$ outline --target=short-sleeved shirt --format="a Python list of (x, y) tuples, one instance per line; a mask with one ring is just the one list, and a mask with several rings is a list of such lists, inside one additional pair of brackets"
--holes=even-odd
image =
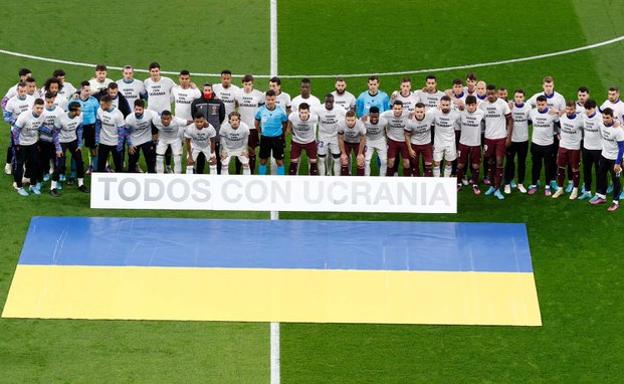
[(529, 122), (529, 114), (531, 110), (531, 106), (527, 103), (525, 103), (518, 105), (514, 103), (511, 110), (513, 123), (512, 142), (524, 142), (528, 141), (529, 137), (529, 132), (528, 128)]
[(617, 159), (618, 151), (618, 142), (624, 142), (624, 129), (621, 127), (608, 127), (603, 124), (602, 123), (600, 127), (602, 138), (602, 149), (601, 154), (605, 159), (612, 160), (620, 161), (623, 159)]
[(291, 104), (292, 112), (295, 113), (298, 111), (298, 107), (303, 103), (307, 103), (310, 107), (310, 111), (314, 111), (321, 107), (321, 105), (320, 101), (316, 96), (312, 95), (311, 95), (307, 98), (303, 98), (300, 94), (292, 99)]
[(386, 132), (388, 125), (388, 120), (380, 115), (376, 124), (372, 123), (370, 117), (364, 121), (364, 125), (366, 129), (366, 133), (367, 141), (372, 141), (385, 140), (386, 136)]
[(281, 107), (284, 111), (284, 113), (287, 113), (288, 109), (292, 108), (291, 107), (291, 98), (289, 94), (285, 92), (280, 92), (280, 94), (276, 96), (276, 106)]
[(281, 125), (289, 120), (284, 109), (277, 106), (272, 110), (268, 109), (266, 105), (260, 107), (256, 113), (255, 120), (259, 121), (262, 136), (269, 137), (280, 137), (283, 133), (283, 125)]
[(12, 114), (12, 118), (16, 120), (20, 114), (32, 108), (35, 98), (29, 95), (27, 95), (21, 99), (17, 96), (14, 96), (9, 99), (5, 107), (5, 112), (8, 112)]
[(142, 97), (140, 96), (146, 94), (145, 86), (143, 82), (139, 80), (135, 79), (128, 81), (121, 79), (116, 82), (118, 86), (119, 91), (126, 99), (131, 109), (134, 107), (134, 102)]
[(351, 110), (355, 110), (356, 99), (354, 95), (347, 91), (345, 91), (341, 94), (334, 90), (330, 93), (334, 96), (334, 105), (342, 108), (345, 113)]
[(254, 129), (255, 125), (255, 116), (257, 111), (259, 107), (263, 105), (265, 101), (265, 94), (255, 89), (248, 93), (244, 92), (244, 89), (237, 95), (236, 100), (239, 106), (239, 112), (241, 116), (241, 121), (248, 125), (249, 129)]
[(315, 114), (310, 114), (308, 119), (304, 121), (299, 116), (298, 112), (292, 112), (289, 117), (290, 122), (292, 127), (292, 141), (299, 144), (307, 144), (315, 141), (316, 137), (316, 129), (318, 122), (318, 116)]
[(36, 117), (30, 110), (26, 112), (21, 114), (20, 115), (14, 125), (20, 129), (18, 137), (18, 142), (15, 144), (22, 145), (31, 145), (35, 144), (38, 140), (39, 136), (39, 129), (43, 123), (44, 119), (42, 114)]
[(226, 122), (222, 126), (219, 133), (222, 145), (227, 151), (234, 151), (241, 150), (246, 148), (248, 144), (248, 140), (250, 133), (250, 129), (248, 125), (243, 122), (242, 121), (237, 129), (232, 128), (230, 124)]
[(596, 111), (593, 115), (589, 116), (585, 113), (583, 116), (583, 147), (588, 150), (602, 150), (602, 137), (600, 129), (602, 122), (602, 114)]
[(159, 114), (166, 110), (171, 111), (171, 103), (173, 99), (171, 91), (176, 84), (169, 77), (161, 77), (159, 81), (155, 82), (151, 78), (147, 78), (144, 82), (144, 86), (148, 97), (148, 109), (156, 112)]
[(349, 127), (346, 122), (346, 120), (344, 120), (339, 123), (338, 128), (338, 134), (343, 136), (344, 141), (348, 143), (355, 144), (360, 143), (360, 137), (366, 135), (366, 129), (364, 125), (361, 120), (356, 120), (354, 127)]
[(117, 146), (119, 137), (119, 128), (125, 126), (125, 120), (123, 114), (116, 108), (106, 111), (101, 108), (97, 110), (97, 118), (101, 125), (99, 136), (99, 143), (110, 146)]
[(416, 104), (420, 101), (419, 97), (415, 94), (411, 92), (410, 92), (408, 96), (403, 96), (399, 91), (395, 97), (395, 101), (397, 100), (402, 102), (403, 104), (403, 109), (411, 113), (415, 110), (415, 108)]
[(404, 133), (406, 129), (407, 122), (409, 118), (408, 113), (404, 113), (400, 116), (395, 116), (394, 111), (390, 110), (381, 114), (381, 118), (382, 117), (387, 120), (387, 137), (394, 141), (401, 142), (405, 142), (405, 138)]
[(224, 104), (226, 115), (228, 115), (235, 110), (236, 101), (240, 94), (241, 90), (238, 86), (231, 84), (226, 88), (221, 84), (214, 84), (212, 88), (214, 93), (216, 97), (222, 100)]
[(345, 119), (345, 110), (341, 107), (335, 105), (331, 110), (326, 109), (325, 105), (323, 105), (315, 111), (319, 119), (318, 121), (319, 127), (319, 138), (335, 138), (337, 135), (338, 123)]
[(211, 143), (210, 139), (216, 137), (217, 134), (215, 128), (209, 123), (207, 123), (207, 126), (200, 129), (193, 123), (184, 128), (184, 136), (186, 139), (190, 139), (192, 148), (199, 148), (204, 149), (210, 147)]
[(581, 116), (576, 114), (569, 116), (565, 114), (560, 117), (561, 132), (560, 133), (561, 138), (560, 141), (560, 147), (572, 150), (579, 150), (581, 145), (582, 136), (583, 120)]
[(424, 145), (431, 144), (432, 135), (431, 130), (433, 124), (434, 116), (433, 111), (427, 111), (424, 118), (421, 120), (417, 120), (415, 117), (408, 120), (406, 131), (409, 131), (411, 134), (410, 143), (416, 145)]
[(201, 97), (201, 92), (196, 88), (192, 88), (190, 87), (185, 89), (179, 86), (174, 86), (171, 91), (175, 106), (175, 116), (187, 120), (192, 120), (191, 107), (192, 102), (197, 99)]
[(532, 109), (530, 113), (530, 118), (533, 127), (532, 138), (532, 142), (537, 145), (546, 146), (554, 144), (554, 124), (559, 121), (558, 115), (552, 113), (548, 107), (545, 111), (541, 112), (537, 109)]
[(160, 116), (155, 116), (152, 121), (154, 126), (156, 127), (159, 133), (159, 141), (165, 143), (170, 144), (176, 142), (181, 139), (184, 129), (187, 125), (187, 121), (174, 116), (168, 126), (164, 125)]
[(441, 99), (445, 94), (444, 92), (438, 90), (438, 91), (431, 93), (421, 90), (414, 92), (419, 99), (426, 107), (431, 108), (437, 108), (438, 105)]
[(452, 111), (445, 113), (438, 109), (433, 109), (431, 112), (435, 129), (434, 132), (434, 145), (439, 146), (454, 145), (455, 141), (455, 127), (457, 119), (459, 119), (459, 113)]
[(59, 130), (59, 143), (69, 143), (80, 139), (77, 136), (77, 131), (83, 121), (82, 114), (80, 114), (72, 118), (70, 117), (68, 113), (64, 113), (58, 117), (55, 123), (55, 127)]
[(133, 146), (138, 146), (150, 141), (152, 141), (152, 123), (155, 118), (159, 118), (156, 112), (145, 109), (143, 114), (141, 117), (137, 117), (135, 113), (132, 113), (126, 117), (126, 127), (130, 135), (130, 141)]
[(485, 111), (478, 109), (472, 113), (465, 110), (460, 112), (460, 116), (455, 125), (460, 128), (460, 143), (467, 146), (481, 146), (481, 136), (482, 126), (485, 116)]
[(493, 140), (507, 138), (507, 123), (506, 116), (511, 113), (508, 103), (501, 99), (496, 99), (496, 101), (492, 103), (487, 100), (479, 105), (479, 109), (485, 112), (485, 138)]
[(55, 123), (58, 118), (65, 113), (62, 108), (55, 106), (52, 110), (45, 108), (42, 113), (44, 121), (42, 125), (48, 129), (51, 132), (49, 133), (41, 131), (40, 134), (39, 140), (47, 142), (53, 142), (53, 136), (52, 132), (55, 128)]

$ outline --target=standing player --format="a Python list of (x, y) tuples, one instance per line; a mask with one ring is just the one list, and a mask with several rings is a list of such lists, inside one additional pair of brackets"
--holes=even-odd
[(411, 78), (403, 78), (401, 82), (399, 91), (394, 91), (391, 96), (391, 103), (394, 103), (395, 100), (398, 100), (402, 102), (404, 111), (409, 113), (413, 113), (415, 106), (419, 101), (418, 97), (411, 91)]
[(26, 80), (32, 76), (32, 72), (26, 68), (21, 68), (18, 73), (19, 79), (18, 83), (10, 88), (2, 99), (1, 103), (2, 109), (6, 109), (5, 108), (7, 101), (18, 94), (17, 92), (20, 82), (25, 84)]
[(620, 91), (618, 87), (610, 87), (608, 91), (608, 96), (600, 108), (600, 112), (608, 108), (612, 108), (613, 113), (614, 120), (624, 124), (623, 116), (624, 118), (624, 102), (621, 101), (620, 96)]
[(123, 149), (123, 144), (126, 133), (125, 124), (125, 120), (122, 113), (118, 109), (113, 106), (112, 98), (107, 95), (101, 98), (100, 103), (100, 107), (97, 112), (95, 139), (98, 146), (97, 157), (98, 155), (97, 168), (97, 172), (104, 172), (106, 169), (106, 163), (110, 154), (112, 155), (114, 166), (117, 173), (123, 172), (121, 152)]
[(350, 110), (355, 110), (356, 99), (353, 94), (346, 90), (347, 86), (346, 82), (342, 77), (337, 77), (335, 84), (335, 90), (330, 93), (334, 96), (334, 101), (335, 105), (342, 108), (345, 113)]
[[(82, 81), (79, 96), (76, 101), (80, 102), (83, 121), (83, 137), (78, 139), (84, 140), (85, 146), (89, 149), (90, 163), (87, 173), (90, 173), (98, 169), (98, 164), (97, 147), (95, 138), (96, 134), (96, 126), (97, 114), (100, 104), (96, 98), (90, 95), (90, 86), (88, 81)], [(61, 182), (64, 176), (61, 173)]]
[[(236, 100), (239, 108), (240, 118), (241, 122), (247, 126), (250, 131), (248, 141), (249, 150), (248, 151), (249, 168), (251, 173), (255, 173), (256, 161), (256, 151), (259, 141), (259, 137), (258, 132), (255, 128), (255, 115), (259, 107), (264, 106), (264, 93), (258, 90), (254, 89), (254, 80), (253, 76), (248, 74), (243, 77), (242, 82), (243, 87)], [(236, 165), (236, 172), (240, 174), (240, 162), (237, 156)]]
[(464, 87), (461, 79), (454, 79), (452, 88), (446, 93), (451, 97), (452, 105), (452, 109), (456, 111), (460, 111), (464, 109), (465, 104), (465, 100), (468, 92), (464, 91)]
[[(173, 156), (174, 164), (174, 174), (181, 174), (182, 139), (184, 128), (189, 123), (187, 120), (172, 116), (170, 111), (165, 110), (159, 116), (155, 116), (152, 121), (154, 126), (158, 131), (158, 140), (156, 148), (156, 173), (164, 173), (163, 161), (166, 152), (170, 147)], [(195, 114), (196, 117), (201, 114)]]
[[(381, 117), (378, 107), (374, 106), (370, 108), (368, 117), (363, 119), (366, 132), (365, 165), (365, 176), (371, 176), (371, 161), (374, 153), (376, 152), (379, 160), (379, 176), (385, 176), (387, 172), (388, 154), (388, 148), (386, 138), (386, 133), (388, 129), (388, 121), (385, 117)], [(409, 140), (405, 140), (406, 146), (409, 146)], [(404, 170), (404, 174), (408, 174), (405, 170)], [(407, 126), (403, 129), (408, 130)]]
[(201, 93), (198, 89), (191, 86), (191, 78), (189, 70), (181, 70), (179, 77), (179, 85), (174, 86), (171, 91), (175, 107), (175, 113), (176, 117), (184, 119), (191, 122), (193, 119), (191, 112), (191, 106), (193, 101), (201, 97)]
[(319, 99), (315, 96), (311, 94), (311, 82), (308, 78), (303, 78), (300, 83), (300, 94), (292, 99), (291, 103), (293, 112), (299, 111), (299, 104), (307, 103), (312, 112), (319, 108), (321, 104)]
[(145, 101), (137, 98), (134, 102), (134, 112), (126, 117), (125, 121), (127, 132), (128, 152), (129, 156), (128, 167), (128, 171), (138, 173), (140, 172), (138, 164), (140, 153), (142, 150), (148, 173), (156, 173), (155, 167), (156, 163), (156, 154), (155, 150), (154, 137), (158, 132), (152, 121), (159, 117), (155, 112), (145, 108)]
[[(333, 162), (333, 167), (334, 175), (340, 175), (340, 149), (338, 143), (337, 131), (339, 122), (345, 119), (345, 112), (342, 107), (335, 105), (333, 94), (327, 94), (325, 98), (323, 106), (316, 111), (319, 118), (318, 159), (319, 157), (318, 166), (320, 175), (331, 175), (330, 166)], [(330, 161), (327, 154), (331, 154), (332, 158)]]
[[(203, 115), (198, 114), (193, 121), (193, 123), (184, 128), (184, 136), (186, 140), (187, 148), (187, 165), (186, 174), (190, 173), (203, 174), (206, 160), (209, 162), (210, 174), (217, 175), (216, 146), (216, 139), (217, 133), (213, 126), (205, 119)], [(176, 160), (176, 167), (178, 163)]]
[(309, 175), (318, 175), (316, 134), (318, 121), (318, 116), (310, 112), (310, 105), (302, 101), (298, 106), (298, 113), (294, 112), (289, 116), (286, 131), (286, 135), (292, 133), (290, 160), (289, 175), (297, 175), (299, 160), (302, 151), (305, 151), (310, 163)]
[(505, 199), (500, 190), (504, 171), (504, 159), (507, 146), (511, 145), (511, 140), (513, 129), (513, 121), (511, 115), (511, 111), (507, 102), (497, 97), (497, 88), (493, 85), (487, 85), (487, 100), (478, 107), (485, 113), (485, 152), (484, 156), (488, 159), (488, 175), (490, 180), (494, 179), (494, 185), (489, 188), (485, 196), (494, 194), (499, 200)]
[(445, 95), (440, 98), (440, 108), (433, 110), (434, 137), (433, 156), (434, 163), (433, 174), (434, 177), (440, 177), (440, 166), (442, 161), (445, 160), (444, 177), (451, 177), (452, 167), (451, 163), (457, 158), (457, 152), (455, 142), (455, 130), (456, 122), (459, 118), (459, 114), (451, 110), (451, 100), (449, 96)]
[(24, 167), (31, 175), (30, 186), (29, 191), (37, 195), (41, 193), (37, 186), (42, 184), (37, 178), (36, 166), (37, 168), (37, 150), (36, 146), (39, 134), (39, 129), (43, 121), (43, 117), (44, 101), (39, 98), (34, 101), (32, 109), (19, 115), (12, 127), (12, 138), (15, 157), (15, 166), (13, 174), (17, 193), (22, 196), (28, 196), (28, 192), (23, 187), (22, 181), (24, 172)]
[(174, 100), (171, 92), (175, 84), (170, 78), (161, 76), (160, 71), (160, 66), (157, 62), (153, 62), (149, 66), (150, 77), (145, 80), (144, 83), (145, 90), (147, 94), (148, 108), (149, 109), (159, 114), (166, 110), (171, 111), (171, 102)]
[(571, 171), (573, 179), (573, 187), (569, 199), (574, 200), (577, 198), (580, 179), (580, 173), (581, 151), (580, 151), (582, 136), (583, 121), (581, 116), (576, 114), (576, 102), (571, 100), (566, 103), (565, 114), (560, 117), (561, 132), (560, 135), (560, 144), (557, 157), (558, 170), (557, 175), (558, 188), (552, 197), (557, 198), (561, 196), (564, 192), (563, 183), (565, 178), (566, 170)]
[(126, 99), (130, 107), (134, 107), (136, 100), (143, 99), (147, 99), (147, 94), (145, 88), (145, 86), (143, 82), (134, 78), (134, 68), (130, 65), (125, 65), (122, 72), (123, 78), (116, 82), (118, 86), (119, 91)]
[[(504, 193), (510, 195), (512, 188), (516, 188), (522, 193), (527, 193), (524, 183), (526, 172), (526, 160), (528, 152), (529, 142), (529, 132), (528, 127), (531, 108), (529, 104), (525, 102), (525, 92), (521, 89), (514, 91), (514, 103), (512, 104), (511, 113), (513, 121), (513, 131), (510, 145), (506, 148), (505, 181)], [(517, 168), (517, 184), (514, 180), (515, 168), (515, 162), (516, 156), (518, 161)]]
[[(17, 86), (17, 93), (8, 100), (3, 106), (3, 120), (8, 124), (10, 129), (18, 118), (20, 114), (32, 108), (35, 99), (26, 92), (26, 82), (20, 82)], [(12, 171), (13, 158), (14, 160), (12, 142), (10, 139), (7, 150), (5, 170), (5, 174), (10, 175)]]
[(272, 77), (269, 82), (269, 89), (275, 93), (275, 102), (277, 106), (282, 108), (287, 115), (291, 112), (291, 98), (289, 94), (282, 91), (281, 86), (281, 81), (279, 77)]
[(26, 86), (27, 94), (35, 98), (43, 98), (44, 95), (41, 95), (41, 94), (37, 88), (36, 80), (32, 77), (30, 77), (26, 79)]
[(232, 84), (232, 75), (231, 71), (227, 70), (222, 70), (220, 77), (220, 84), (213, 84), (213, 91), (216, 97), (224, 103), (226, 116), (227, 116), (236, 109), (237, 105), (237, 99), (241, 91), (241, 89), (237, 86)]
[(380, 115), (387, 121), (387, 136), (388, 140), (387, 163), (386, 176), (394, 176), (398, 169), (398, 163), (397, 158), (400, 153), (403, 166), (403, 176), (411, 176), (411, 169), (409, 153), (405, 139), (405, 132), (408, 118), (408, 114), (404, 113), (402, 101), (397, 100), (393, 102), (392, 110), (384, 112)]
[(66, 97), (60, 94), (59, 92), (62, 87), (61, 83), (56, 77), (52, 77), (47, 79), (43, 88), (39, 91), (44, 95), (49, 92), (55, 96), (54, 98), (55, 106), (57, 106), (64, 110), (67, 110), (67, 105), (69, 101)]
[(433, 112), (428, 112), (426, 107), (423, 103), (419, 102), (416, 106), (413, 116), (408, 120), (405, 133), (405, 137), (406, 143), (410, 143), (408, 149), (411, 165), (411, 172), (412, 176), (422, 176), (419, 164), (421, 157), (424, 165), (424, 177), (433, 177), (433, 150), (431, 128), (432, 128), (434, 115)]
[(475, 87), (476, 92), (477, 104), (479, 105), (487, 99), (487, 84), (483, 81), (478, 81)]
[(131, 108), (126, 98), (119, 91), (117, 83), (111, 82), (105, 90), (103, 90), (94, 96), (99, 100), (104, 96), (107, 95), (111, 98), (113, 106), (118, 109), (124, 116), (124, 118), (132, 112)]
[(585, 106), (584, 108), (585, 103), (589, 100), (590, 94), (589, 89), (584, 86), (580, 86), (577, 91), (576, 111), (579, 115), (585, 112)]
[(611, 212), (616, 211), (619, 207), (619, 201), (621, 189), (621, 183), (622, 161), (624, 154), (624, 128), (615, 122), (614, 113), (611, 108), (605, 108), (602, 112), (603, 122), (600, 127), (602, 138), (602, 148), (598, 176), (598, 190), (595, 196), (589, 201), (593, 205), (598, 205), (606, 203), (607, 188), (608, 184), (606, 175), (610, 174), (613, 185), (613, 202), (607, 210)]
[(584, 105), (585, 111), (583, 118), (583, 141), (582, 158), (584, 182), (579, 200), (590, 200), (592, 197), (592, 172), (598, 175), (599, 169), (599, 164), (602, 148), (602, 136), (600, 131), (600, 127), (602, 123), (602, 116), (597, 110), (597, 104), (594, 100), (590, 99)]
[(368, 79), (368, 90), (361, 93), (356, 100), (356, 106), (355, 110), (357, 117), (362, 117), (368, 114), (371, 107), (376, 106), (381, 113), (390, 109), (390, 100), (388, 96), (385, 92), (379, 90), (379, 78), (376, 76), (370, 76)]
[(478, 81), (477, 76), (473, 73), (468, 73), (466, 77), (466, 85), (464, 88), (464, 92), (468, 95), (466, 96), (471, 95), (476, 96), (476, 86)]
[(481, 162), (481, 131), (485, 121), (485, 112), (477, 107), (476, 96), (468, 96), (465, 101), (466, 109), (460, 113), (460, 116), (456, 123), (460, 130), (460, 135), (458, 151), (457, 172), (457, 181), (458, 191), (462, 186), (462, 182), (465, 175), (465, 169), (468, 164), (471, 164), (472, 172), (472, 190), (475, 195), (479, 195), (481, 192), (478, 185), (479, 181), (479, 169)]
[(508, 97), (508, 89), (504, 87), (499, 87), (497, 93), (497, 97), (502, 100), (506, 102), (509, 102)]
[(248, 151), (250, 150), (249, 139), (250, 129), (246, 123), (241, 121), (241, 115), (237, 112), (232, 112), (229, 116), (229, 121), (223, 125), (220, 131), (221, 151), (220, 155), (222, 167), (221, 172), (222, 175), (227, 175), (230, 161), (234, 156), (242, 166), (243, 175), (250, 175), (251, 173), (249, 162)]
[(416, 93), (420, 101), (424, 103), (428, 108), (436, 108), (439, 104), (442, 97), (445, 96), (445, 93), (437, 89), (437, 80), (436, 76), (432, 75), (428, 75), (425, 81), (425, 85), (422, 90), (416, 92)]
[(358, 120), (354, 111), (348, 111), (344, 120), (339, 123), (338, 130), (338, 139), (341, 152), (341, 176), (348, 176), (350, 173), (350, 158), (352, 153), (354, 153), (357, 167), (357, 176), (364, 176), (365, 172), (364, 168), (365, 162), (364, 154), (366, 143), (366, 130), (362, 121)]
[[(554, 157), (552, 153), (554, 149), (555, 124), (559, 122), (558, 113), (550, 110), (547, 103), (547, 99), (545, 95), (540, 95), (536, 98), (537, 108), (531, 110), (529, 117), (533, 127), (532, 134), (531, 150), (532, 162), (532, 182), (528, 190), (528, 195), (534, 195), (538, 188), (537, 184), (539, 180), (542, 168), (542, 164), (544, 164), (546, 180), (552, 180), (553, 176), (552, 174)], [(546, 183), (545, 192), (545, 196), (551, 196), (551, 186)]]
[(57, 149), (58, 135), (58, 131), (55, 127), (57, 119), (65, 113), (61, 108), (55, 105), (55, 95), (49, 92), (45, 94), (45, 100), (44, 109), (42, 113), (43, 122), (39, 130), (39, 140), (37, 144), (38, 150), (38, 171), (37, 180), (48, 181), (50, 177), (50, 173), (56, 172), (57, 162), (57, 152), (60, 152), (60, 144)]
[(95, 67), (95, 76), (91, 79), (89, 81), (90, 90), (90, 94), (93, 95), (97, 94), (107, 89), (109, 85), (113, 80), (107, 77), (107, 66), (100, 64)]
[(65, 76), (66, 76), (65, 71), (61, 69), (58, 69), (53, 72), (52, 76), (60, 81), (61, 86), (58, 93), (67, 100), (71, 100), (78, 91), (70, 82), (66, 81)]
[(68, 111), (60, 115), (55, 123), (55, 128), (58, 132), (57, 153), (60, 149), (60, 157), (57, 158), (57, 163), (52, 178), (50, 189), (50, 194), (54, 197), (59, 197), (60, 194), (58, 190), (60, 174), (65, 172), (66, 154), (69, 150), (72, 160), (76, 164), (77, 176), (78, 190), (84, 193), (88, 193), (88, 189), (84, 184), (84, 165), (80, 148), (82, 136), (82, 119), (80, 107), (80, 103), (76, 101), (71, 101), (68, 105)]
[[(204, 83), (202, 97), (195, 100), (191, 105), (191, 113), (194, 118), (197, 114), (201, 114), (214, 128), (218, 137), (220, 128), (226, 117), (225, 108), (223, 101), (216, 97), (213, 91), (212, 85), (209, 83)], [(221, 170), (221, 156), (216, 156), (217, 166), (217, 173), (220, 174)], [(220, 153), (220, 143), (217, 139), (215, 143), (217, 153)]]
[(288, 119), (284, 109), (276, 105), (276, 95), (273, 90), (269, 90), (265, 95), (265, 105), (259, 108), (256, 114), (255, 121), (255, 126), (260, 135), (260, 148), (259, 155), (260, 159), (259, 174), (266, 175), (267, 171), (266, 166), (269, 157), (273, 156), (276, 161), (276, 172), (279, 176), (285, 174), (283, 159), (284, 155), (284, 133)]

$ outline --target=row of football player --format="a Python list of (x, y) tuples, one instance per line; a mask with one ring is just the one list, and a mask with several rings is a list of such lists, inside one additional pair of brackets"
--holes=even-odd
[[(335, 103), (346, 110), (354, 108), (359, 111), (359, 115), (365, 115), (371, 106), (377, 104), (381, 110), (388, 109), (389, 99), (385, 93), (379, 91), (379, 80), (373, 77), (368, 80), (369, 89), (361, 94), (357, 100), (345, 90), (346, 86), (345, 82), (339, 79), (336, 83), (336, 89), (332, 94)], [(240, 94), (255, 94), (258, 99), (260, 92), (253, 90), (253, 78), (247, 75), (243, 80), (244, 87), (242, 91), (231, 84), (231, 74), (227, 71), (222, 72), (219, 94), (231, 106), (252, 116), (262, 102), (257, 99), (255, 104), (240, 98)], [(426, 101), (428, 105), (437, 105), (443, 93), (438, 91), (435, 76), (427, 76), (425, 89), (416, 94), (411, 91), (411, 83), (408, 78), (402, 81), (400, 91), (393, 94), (391, 99), (402, 101), (405, 110), (413, 113), (415, 104), (422, 100)], [(465, 103), (465, 98), (472, 93), (476, 96), (477, 103), (481, 103), (489, 96), (483, 92), (484, 82), (478, 82), (473, 74), (468, 74), (465, 88), (460, 80), (455, 80), (452, 89), (446, 92), (451, 98), (452, 109), (463, 110)], [(564, 101), (561, 95), (554, 91), (554, 81), (548, 77), (543, 82), (544, 94), (551, 109), (561, 113)], [(305, 101), (319, 109), (320, 101), (310, 94), (310, 82), (304, 79), (301, 83), (301, 94), (292, 100), (292, 105)], [(617, 89), (610, 89), (608, 99), (602, 107), (611, 107), (616, 111), (615, 116), (617, 120), (621, 116), (622, 106)], [(288, 107), (288, 96), (279, 89), (279, 79), (271, 79), (270, 83), (272, 88), (277, 91), (276, 100), (278, 105)], [(95, 78), (89, 83), (88, 92), (94, 92), (94, 84), (106, 84), (105, 68), (98, 67)], [(145, 81), (145, 85), (163, 82), (165, 78), (159, 76), (159, 67), (155, 63), (150, 66), (150, 78)], [(193, 89), (187, 71), (182, 71), (180, 78), (180, 89)], [(588, 97), (588, 90), (581, 86), (578, 93), (579, 98), (575, 107), (582, 110), (582, 104)], [(223, 104), (214, 99), (217, 108), (210, 108), (219, 112), (218, 121), (213, 125), (219, 126), (224, 117)], [(124, 69), (124, 79), (120, 81), (126, 84), (137, 81), (132, 80), (132, 69), (128, 67)], [(114, 85), (105, 90), (99, 93), (107, 92), (110, 96), (118, 96)], [(182, 112), (181, 98), (173, 97), (176, 104), (176, 110)], [(207, 93), (213, 95), (211, 86), (204, 86), (204, 97)], [(497, 93), (500, 98), (506, 98), (505, 90), (500, 88)], [(535, 105), (538, 93), (529, 100), (529, 105)], [(511, 109), (520, 105), (517, 100), (510, 104)], [(156, 91), (152, 98), (148, 92), (148, 99), (155, 101)], [(345, 96), (352, 101), (344, 103)], [(509, 191), (511, 185), (507, 184), (505, 190)], [(60, 70), (54, 75), (63, 75)], [(518, 150), (522, 156), (522, 145)], [(246, 119), (253, 122), (253, 117)], [(551, 193), (547, 187), (546, 193)], [(549, 169), (557, 166), (548, 166)], [(525, 189), (520, 185), (520, 190)], [(150, 105), (156, 104), (150, 101)]]

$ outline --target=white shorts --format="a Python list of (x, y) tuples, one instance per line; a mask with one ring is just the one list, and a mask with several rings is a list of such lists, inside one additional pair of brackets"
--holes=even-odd
[(171, 150), (173, 155), (175, 156), (182, 155), (182, 144), (181, 140), (178, 140), (170, 142), (164, 142), (160, 140), (159, 139), (156, 149), (156, 154), (159, 155), (165, 155), (166, 151), (169, 146), (171, 146)]
[(319, 137), (317, 145), (318, 150), (317, 151), (317, 155), (326, 156), (329, 152), (333, 155), (338, 155), (341, 153), (339, 148), (337, 136), (332, 137)]
[(208, 159), (209, 161), (211, 154), (211, 149), (209, 146), (204, 148), (198, 147), (191, 147), (191, 154), (193, 161), (197, 161), (197, 159), (200, 153), (203, 153), (207, 161)]
[(229, 164), (230, 160), (234, 157), (238, 158), (241, 164), (246, 165), (249, 163), (249, 157), (247, 156), (247, 152), (243, 149), (240, 149), (231, 151), (224, 150), (224, 151), (227, 157), (221, 163), (225, 165)]
[(452, 161), (456, 160), (457, 156), (457, 152), (454, 140), (453, 142), (447, 143), (438, 144), (438, 142), (434, 143), (433, 155), (433, 159), (435, 162), (439, 162), (443, 159), (447, 161)]
[(380, 159), (387, 159), (387, 153), (388, 149), (386, 140), (385, 138), (381, 138), (376, 140), (367, 140), (366, 144), (365, 157), (366, 160), (369, 161), (371, 160), (375, 150), (377, 154)]

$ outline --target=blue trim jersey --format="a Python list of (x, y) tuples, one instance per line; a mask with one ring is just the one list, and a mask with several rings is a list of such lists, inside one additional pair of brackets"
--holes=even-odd
[(277, 106), (272, 110), (270, 110), (264, 105), (259, 108), (255, 115), (255, 119), (260, 122), (261, 135), (268, 137), (280, 137), (283, 133), (283, 123), (288, 122), (288, 117), (283, 109)]
[(367, 91), (363, 91), (359, 96), (356, 101), (356, 116), (361, 117), (369, 114), (370, 108), (374, 106), (378, 107), (381, 113), (385, 111), (390, 109), (390, 99), (388, 95), (384, 92), (379, 90), (376, 95), (372, 95)]

